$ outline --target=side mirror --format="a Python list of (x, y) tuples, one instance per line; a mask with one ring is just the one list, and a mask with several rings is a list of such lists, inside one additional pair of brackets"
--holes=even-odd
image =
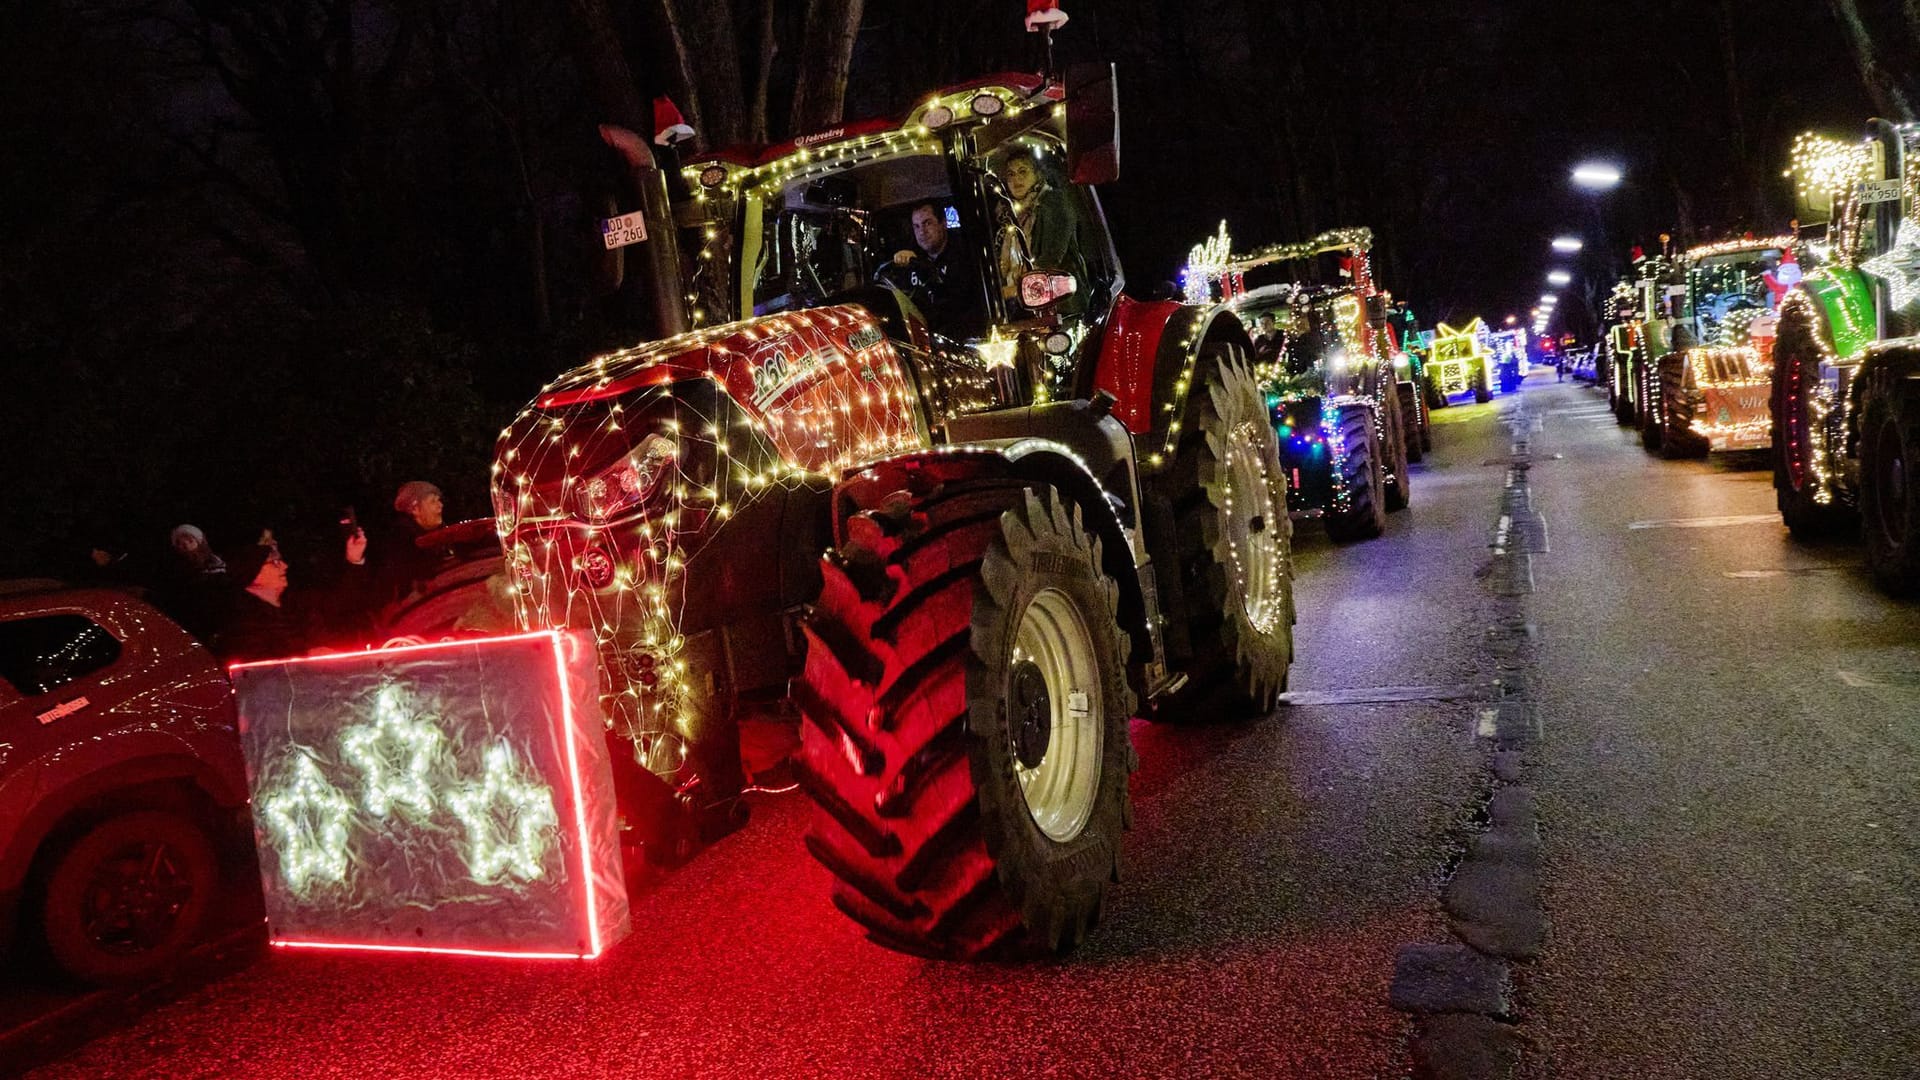
[(1117, 79), (1114, 66), (1110, 63), (1071, 65), (1065, 73), (1068, 168), (1069, 179), (1076, 184), (1093, 185), (1111, 182), (1119, 176), (1120, 135), (1118, 118)]
[(1077, 292), (1077, 280), (1070, 274), (1046, 271), (1032, 271), (1023, 274), (1020, 280), (1020, 295), (1022, 304), (1029, 309), (1038, 310), (1043, 309)]

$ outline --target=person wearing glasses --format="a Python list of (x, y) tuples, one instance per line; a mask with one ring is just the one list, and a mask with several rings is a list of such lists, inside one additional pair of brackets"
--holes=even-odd
[[(271, 530), (263, 530), (256, 542), (237, 551), (227, 559), (229, 580), (237, 587), (225, 626), (214, 644), (214, 651), (228, 662), (287, 658), (304, 654), (317, 644), (323, 630), (319, 613), (309, 607), (300, 592), (289, 593), (290, 577), (288, 567)], [(358, 529), (344, 541), (349, 575), (364, 564), (367, 540)]]

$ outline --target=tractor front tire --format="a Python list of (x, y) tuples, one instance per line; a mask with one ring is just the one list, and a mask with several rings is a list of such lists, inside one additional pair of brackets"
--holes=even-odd
[(1405, 427), (1396, 401), (1388, 399), (1381, 402), (1383, 411), (1379, 414), (1382, 420), (1385, 483), (1384, 504), (1387, 511), (1394, 512), (1406, 509), (1410, 503), (1409, 452)]
[(1916, 467), (1920, 467), (1920, 389), (1896, 388), (1893, 394), (1871, 393), (1864, 404), (1860, 438), (1860, 476), (1859, 501), (1868, 566), (1878, 586), (1890, 595), (1902, 598), (1920, 596), (1920, 493), (1914, 489)]
[(920, 955), (971, 960), (1069, 950), (1082, 940), (1100, 917), (1131, 813), (1127, 780), (1136, 763), (1128, 723), (1135, 705), (1125, 665), (1129, 649), (1117, 622), (1117, 586), (1102, 570), (1100, 543), (1081, 522), (1078, 510), (1052, 488), (999, 479), (947, 484), (892, 518), (863, 513), (849, 523), (849, 539), (823, 561), (823, 592), (807, 624), (808, 656), (796, 697), (805, 719), (796, 776), (819, 808), (805, 844), (834, 877), (833, 902), (881, 945)]
[(1775, 347), (1771, 395), (1772, 432), (1771, 453), (1776, 503), (1785, 525), (1796, 540), (1812, 541), (1843, 534), (1855, 526), (1855, 517), (1848, 509), (1831, 501), (1819, 501), (1822, 483), (1813, 466), (1821, 453), (1826, 434), (1814, 415), (1813, 399), (1818, 390), (1818, 343), (1811, 337), (1816, 331), (1800, 318), (1784, 318)]
[(1168, 479), (1176, 521), (1182, 595), (1186, 598), (1187, 684), (1153, 714), (1161, 720), (1266, 715), (1286, 688), (1293, 652), (1294, 609), (1291, 552), (1292, 525), (1287, 506), (1286, 481), (1269, 412), (1250, 365), (1235, 345), (1214, 345), (1207, 349), (1203, 391), (1191, 399), (1188, 424)]
[(1379, 447), (1368, 406), (1358, 403), (1340, 406), (1336, 413), (1336, 428), (1328, 437), (1340, 447), (1341, 458), (1337, 466), (1347, 504), (1344, 509), (1337, 506), (1328, 510), (1325, 521), (1328, 536), (1337, 542), (1345, 543), (1377, 537), (1385, 530), (1384, 483), (1379, 458)]
[(1639, 384), (1637, 426), (1642, 447), (1649, 452), (1659, 452), (1664, 432), (1661, 404), (1661, 381), (1656, 363), (1642, 363), (1637, 369)]
[(1686, 356), (1677, 353), (1661, 358), (1660, 373), (1662, 431), (1659, 448), (1662, 457), (1667, 459), (1704, 458), (1710, 454), (1710, 440), (1694, 431), (1689, 421), (1692, 411), (1684, 397), (1684, 385)]

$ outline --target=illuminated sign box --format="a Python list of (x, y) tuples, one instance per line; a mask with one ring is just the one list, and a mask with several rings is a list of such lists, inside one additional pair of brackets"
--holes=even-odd
[(595, 957), (629, 931), (629, 915), (618, 844), (614, 793), (598, 702), (597, 670), (591, 642), (577, 634), (553, 631), (236, 665), (233, 669), (267, 915), (274, 945), (583, 959)]

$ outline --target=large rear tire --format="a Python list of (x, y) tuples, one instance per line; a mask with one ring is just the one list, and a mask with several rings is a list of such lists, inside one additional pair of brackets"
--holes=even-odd
[(1828, 501), (1821, 501), (1822, 489), (1817, 463), (1824, 458), (1825, 425), (1816, 412), (1815, 396), (1819, 391), (1819, 359), (1821, 355), (1815, 329), (1805, 316), (1793, 313), (1791, 306), (1788, 315), (1781, 319), (1773, 355), (1771, 399), (1772, 426), (1771, 451), (1776, 502), (1785, 525), (1796, 540), (1810, 541), (1845, 533), (1855, 525), (1855, 516), (1827, 494)]
[(1864, 403), (1860, 437), (1860, 471), (1859, 500), (1868, 567), (1880, 589), (1896, 597), (1920, 597), (1920, 492), (1915, 491), (1916, 468), (1920, 468), (1920, 390), (1895, 390), (1896, 394), (1870, 393)]
[(809, 657), (796, 695), (805, 720), (796, 775), (819, 808), (805, 843), (834, 876), (833, 902), (881, 945), (925, 956), (974, 958), (1072, 949), (1100, 918), (1109, 882), (1117, 879), (1121, 834), (1130, 821), (1128, 775), (1136, 764), (1127, 723), (1135, 707), (1125, 665), (1128, 649), (1117, 623), (1117, 585), (1102, 571), (1100, 542), (1081, 524), (1077, 510), (1051, 488), (988, 480), (948, 485), (892, 519), (862, 514), (850, 540), (823, 562), (823, 593), (806, 627)]
[(1186, 685), (1155, 715), (1176, 720), (1269, 713), (1286, 687), (1293, 651), (1292, 528), (1275, 430), (1252, 370), (1233, 346), (1210, 347), (1203, 391), (1192, 398), (1187, 433), (1182, 439), (1170, 477), (1175, 514), (1189, 656), (1185, 664)]
[(1483, 404), (1490, 402), (1492, 397), (1492, 377), (1491, 366), (1485, 362), (1481, 362), (1476, 365), (1473, 375), (1473, 394), (1475, 402)]
[(1371, 418), (1371, 411), (1365, 404), (1341, 405), (1336, 414), (1336, 428), (1330, 435), (1341, 450), (1341, 459), (1336, 463), (1347, 498), (1345, 508), (1330, 508), (1325, 519), (1327, 533), (1334, 541), (1345, 543), (1377, 537), (1384, 531), (1386, 523), (1378, 441)]
[(37, 915), (51, 959), (61, 972), (84, 983), (102, 985), (146, 981), (164, 972), (197, 940), (205, 924), (220, 870), (212, 843), (200, 827), (176, 813), (148, 810), (124, 813), (95, 825), (56, 858), (47, 874)]

